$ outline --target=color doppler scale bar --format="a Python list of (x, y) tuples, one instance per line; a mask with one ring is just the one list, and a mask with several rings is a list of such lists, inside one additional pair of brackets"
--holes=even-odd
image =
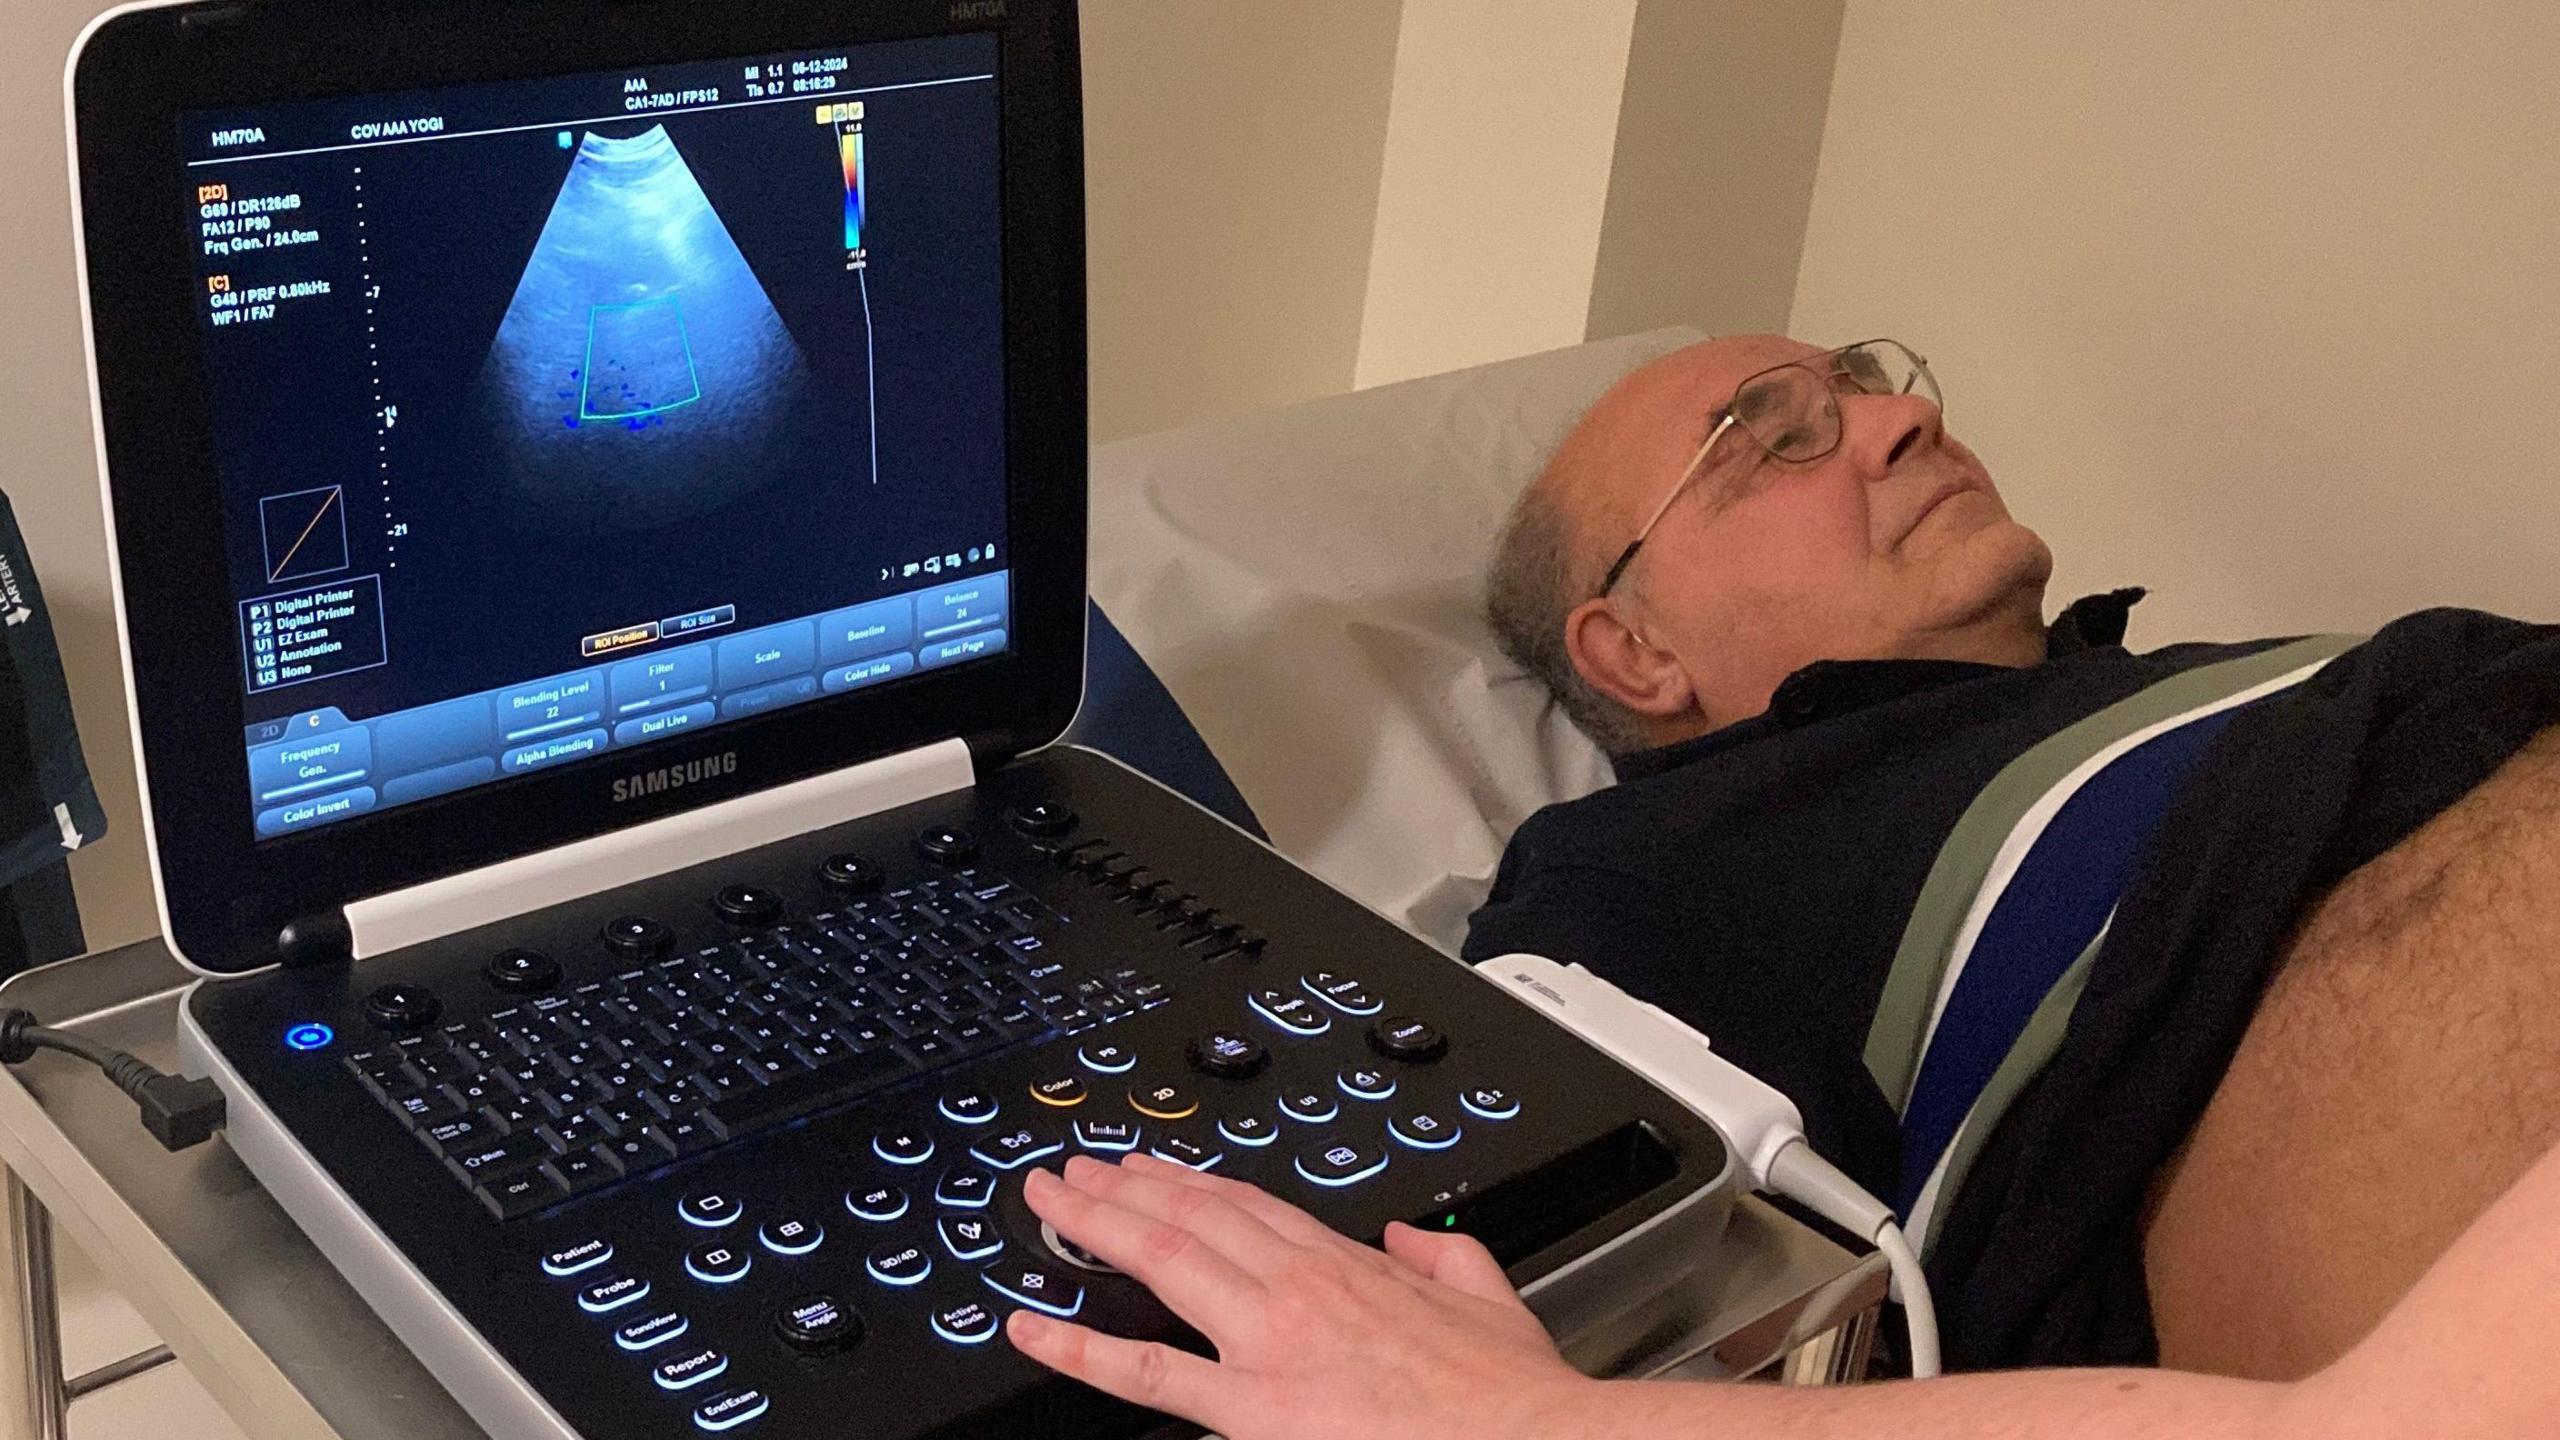
[(999, 571), (849, 608), (356, 722), (330, 706), (248, 728), (250, 789), (258, 837), (272, 838), (673, 734), (1000, 653), (1006, 650), (1010, 571)]

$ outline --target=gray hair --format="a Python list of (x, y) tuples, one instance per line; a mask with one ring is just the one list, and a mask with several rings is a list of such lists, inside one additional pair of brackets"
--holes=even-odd
[(1565, 641), (1566, 620), (1597, 578), (1582, 579), (1574, 554), (1574, 524), (1551, 484), (1533, 484), (1515, 504), (1496, 543), (1486, 587), (1486, 613), (1503, 654), (1542, 682), (1573, 723), (1613, 758), (1649, 748), (1639, 716), (1594, 688), (1575, 667)]

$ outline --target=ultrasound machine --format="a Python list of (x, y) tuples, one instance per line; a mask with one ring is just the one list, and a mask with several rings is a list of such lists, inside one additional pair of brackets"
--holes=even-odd
[(1083, 693), (1086, 353), (1077, 13), (1071, 0), (196, 0), (114, 11), (83, 36), (69, 79), (86, 304), (116, 585), (156, 886), (169, 944), (201, 978), (182, 1007), (183, 1056), (227, 1101), (227, 1144), (477, 1423), (497, 1437), (1155, 1435), (1170, 1423), (1044, 1372), (998, 1338), (1016, 1307), (1203, 1348), (1136, 1284), (1042, 1227), (1020, 1198), (1029, 1168), (1141, 1151), (1263, 1185), (1364, 1242), (1396, 1219), (1480, 1236), (1573, 1354), (1622, 1353), (1658, 1324), (1647, 1298), (1714, 1251), (1739, 1170), (1715, 1126), (1487, 977), (1448, 960), (1174, 792), (1092, 751), (1056, 745)]

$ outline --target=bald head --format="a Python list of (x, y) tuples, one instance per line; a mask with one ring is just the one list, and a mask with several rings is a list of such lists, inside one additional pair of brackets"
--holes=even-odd
[[(2028, 665), (2043, 656), (2042, 593), (2052, 562), (2040, 539), (2012, 520), (1979, 460), (1946, 432), (1938, 407), (1916, 394), (1876, 395), (1836, 386), (1840, 442), (1829, 454), (1801, 464), (1773, 460), (1739, 425), (1724, 430), (1687, 486), (1679, 481), (1742, 384), (1772, 367), (1815, 359), (1822, 349), (1778, 335), (1726, 336), (1673, 353), (1630, 374), (1590, 409), (1516, 507), (1494, 563), (1488, 606), (1506, 653), (1544, 680), (1580, 725), (1613, 754), (1676, 741), (1760, 713), (1784, 676), (1819, 659), (1927, 657)], [(1618, 585), (1597, 595), (1610, 565), (1678, 486), (1677, 496)]]

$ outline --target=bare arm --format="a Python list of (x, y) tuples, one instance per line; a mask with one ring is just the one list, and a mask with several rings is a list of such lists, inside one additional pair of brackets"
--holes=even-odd
[(2352, 1440), (2479, 1440), (2552, 1431), (2560, 1416), (2560, 1366), (2539, 1359), (2537, 1341), (2560, 1328), (2560, 1152), (2544, 1159), (2466, 1234), (2364, 1344), (2324, 1374), (2296, 1385), (2270, 1385), (2148, 1370), (2024, 1371), (1831, 1391), (1591, 1381), (1567, 1369), (1487, 1253), (1467, 1238), (1394, 1228), (1384, 1254), (1347, 1242), (1267, 1193), (1140, 1156), (1117, 1167), (1079, 1158), (1059, 1177), (1039, 1174), (1026, 1193), (1045, 1220), (1146, 1283), (1218, 1348), (1217, 1362), (1022, 1313), (1008, 1334), (1026, 1354), (1111, 1393), (1188, 1418), (1237, 1440), (1308, 1440), (1362, 1434), (1467, 1435), (1473, 1440), (1634, 1440), (1747, 1435), (1756, 1440)]

